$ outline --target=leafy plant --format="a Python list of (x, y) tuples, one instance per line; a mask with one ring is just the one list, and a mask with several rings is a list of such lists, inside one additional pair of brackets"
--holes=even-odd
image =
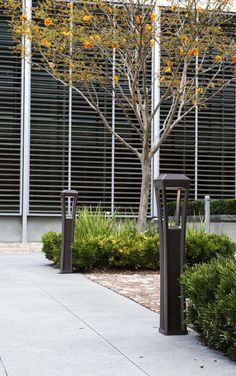
[(137, 233), (136, 236), (130, 237), (110, 237), (103, 242), (103, 248), (105, 248), (108, 258), (108, 262), (109, 266), (114, 267), (136, 269), (155, 269), (155, 270), (159, 268), (159, 251), (158, 236), (153, 237), (147, 236), (142, 233)]
[(60, 262), (61, 244), (62, 238), (62, 234), (58, 232), (50, 231), (49, 231), (42, 236), (42, 241), (43, 245), (42, 252), (44, 252), (47, 259), (54, 262), (58, 266)]
[(220, 256), (229, 257), (233, 257), (236, 251), (236, 244), (226, 235), (211, 233), (206, 233), (203, 229), (198, 230), (194, 227), (190, 227), (187, 232), (186, 241), (186, 261), (187, 265), (191, 266), (197, 263), (201, 263), (208, 262), (214, 257)]
[[(159, 269), (159, 239), (156, 220), (150, 222), (145, 233), (138, 232), (136, 228), (136, 219), (130, 218), (117, 221), (116, 214), (112, 216), (108, 215), (99, 208), (92, 212), (92, 209), (85, 208), (80, 210), (76, 221), (75, 234), (75, 239), (72, 246), (73, 256), (73, 267), (80, 271), (90, 270), (94, 267), (111, 267), (137, 269)], [(228, 257), (232, 257), (236, 251), (236, 244), (229, 239), (226, 235), (222, 235), (205, 233), (202, 228), (198, 229), (192, 226), (188, 226), (186, 241), (186, 262), (190, 267), (196, 263), (208, 262), (213, 258), (220, 256)], [(48, 232), (43, 237), (43, 251), (48, 259), (52, 260), (55, 264), (59, 265), (60, 254), (61, 234), (53, 232)]]
[(187, 314), (187, 323), (193, 327), (198, 332), (205, 343), (211, 347), (223, 351), (231, 358), (236, 361), (236, 306), (236, 263), (234, 258), (229, 259), (217, 258), (206, 264), (198, 265), (187, 269), (183, 274), (181, 278), (181, 283), (183, 286), (185, 295), (188, 299), (186, 314)]
[(78, 210), (77, 215), (75, 226), (75, 239), (83, 239), (84, 237), (91, 236), (95, 237), (98, 236), (108, 236), (114, 232), (116, 224), (116, 214), (111, 215), (105, 212), (98, 206), (94, 211), (91, 207)]

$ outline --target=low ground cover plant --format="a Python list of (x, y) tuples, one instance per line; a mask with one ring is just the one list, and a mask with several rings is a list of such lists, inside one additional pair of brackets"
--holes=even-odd
[[(105, 268), (136, 269), (140, 269), (159, 270), (159, 238), (157, 230), (156, 222), (150, 222), (145, 233), (138, 233), (135, 219), (118, 219), (116, 214), (112, 215), (103, 212), (101, 208), (97, 208), (95, 212), (90, 209), (84, 209), (79, 211), (76, 221), (75, 230), (75, 239), (72, 246), (73, 254), (73, 266), (78, 271), (88, 271), (95, 267)], [(198, 230), (190, 226), (187, 231), (186, 242), (186, 262), (190, 267), (196, 263), (208, 262), (213, 258), (221, 255), (225, 257), (232, 257), (236, 251), (236, 244), (225, 235), (211, 234), (205, 233), (203, 229)], [(59, 266), (60, 256), (61, 233), (49, 232), (43, 235), (43, 251), (48, 259)]]
[(199, 264), (187, 269), (182, 276), (181, 281), (187, 301), (187, 306), (186, 313), (188, 325), (192, 326), (200, 335), (205, 344), (215, 349), (222, 351), (232, 359), (236, 361), (236, 279), (236, 263), (234, 258), (221, 258), (212, 259), (209, 263)]

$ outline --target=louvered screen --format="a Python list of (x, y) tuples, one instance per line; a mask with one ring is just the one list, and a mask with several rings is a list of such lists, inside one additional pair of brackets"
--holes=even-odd
[[(136, 155), (124, 145), (118, 141), (115, 141), (115, 155), (114, 200), (115, 207), (119, 213), (134, 214), (138, 214), (140, 197), (141, 183), (142, 175), (140, 162)], [(120, 97), (116, 106), (115, 115), (115, 129), (131, 146), (142, 152), (142, 142), (140, 136), (135, 129), (135, 127), (139, 128), (137, 121), (131, 109), (126, 109), (126, 117), (124, 111), (118, 103), (123, 100)], [(151, 92), (151, 61), (147, 69), (147, 83)], [(127, 83), (123, 79), (122, 84), (123, 90), (129, 97), (129, 91)], [(147, 213), (150, 214), (150, 205)], [(150, 96), (150, 104), (151, 102), (151, 94)]]
[(220, 198), (235, 197), (235, 89), (233, 85), (226, 89), (219, 95), (212, 99), (207, 108), (199, 112), (199, 144), (198, 167), (198, 197), (203, 198), (205, 194), (209, 194), (215, 198)]
[(20, 175), (21, 153), (21, 59), (15, 56), (10, 49), (13, 45), (6, 18), (0, 8), (0, 213), (20, 213)]
[[(208, 194), (216, 198), (235, 197), (235, 91), (235, 84), (231, 84), (208, 102), (206, 109), (199, 109), (198, 114), (198, 129), (197, 194), (198, 198), (202, 198)], [(160, 166), (161, 172), (169, 172), (184, 173), (191, 179), (190, 194), (190, 198), (194, 198), (195, 194), (195, 114), (194, 110), (183, 122), (174, 129), (164, 144), (161, 148), (160, 157)], [(166, 104), (161, 107), (161, 123), (163, 122), (168, 110), (168, 105)], [(232, 77), (232, 72), (224, 65), (224, 73), (222, 73), (221, 78), (228, 78)], [(235, 17), (230, 23), (231, 32), (233, 37), (235, 34)], [(212, 57), (208, 56), (209, 63), (214, 56), (214, 52)], [(200, 80), (199, 85), (203, 82)]]
[[(214, 198), (220, 198), (235, 197), (235, 106), (236, 101), (235, 94), (235, 84), (231, 84), (210, 100), (206, 109), (200, 109), (198, 116), (198, 123), (199, 135), (198, 140), (199, 144), (198, 167), (198, 198), (203, 198), (205, 194), (210, 194)], [(225, 29), (234, 39), (236, 30), (236, 17), (228, 16), (230, 20), (225, 19), (226, 23), (224, 26)], [(229, 64), (224, 64), (220, 79), (229, 80), (233, 74), (232, 69)], [(212, 50), (212, 56), (207, 57), (211, 64), (217, 52)], [(216, 91), (218, 86), (216, 81)]]
[[(134, 153), (126, 148), (123, 144), (118, 141), (115, 141), (115, 159), (114, 202), (117, 212), (131, 214), (129, 213), (137, 214), (139, 205), (141, 181), (141, 166), (139, 161)], [(117, 132), (129, 143), (134, 147), (140, 150), (141, 143), (139, 137), (136, 133), (130, 126), (124, 116), (123, 111), (116, 107), (115, 127)]]
[[(80, 206), (90, 206), (95, 207), (99, 205), (109, 212), (111, 209), (111, 155), (112, 151), (111, 144), (111, 134), (105, 128), (101, 120), (97, 114), (76, 92), (73, 96), (72, 127), (72, 188), (77, 189), (79, 193), (78, 202)], [(98, 94), (100, 101), (100, 105), (107, 119), (111, 120), (111, 99), (102, 91)]]
[[(78, 201), (78, 206), (89, 205), (93, 207), (100, 205), (106, 210), (110, 211), (112, 206), (112, 153), (114, 153), (115, 164), (114, 173), (114, 206), (120, 213), (137, 212), (139, 203), (141, 176), (140, 163), (136, 156), (129, 151), (119, 142), (115, 142), (115, 147), (112, 151), (112, 134), (106, 130), (99, 116), (81, 97), (78, 93), (73, 92), (72, 107), (72, 133), (71, 178), (72, 188), (78, 190), (79, 194)], [(68, 167), (67, 163), (68, 141), (68, 98), (65, 93), (66, 89), (61, 89), (59, 85), (43, 73), (32, 71), (31, 147), (30, 182), (30, 213), (56, 213), (60, 211), (60, 192), (67, 183)], [(140, 147), (140, 141), (135, 133), (127, 123), (124, 115), (116, 106), (115, 119), (115, 126), (117, 131), (136, 147)], [(107, 120), (111, 125), (112, 111), (112, 97), (102, 89), (97, 88), (100, 106)], [(149, 80), (152, 78), (149, 71)], [(108, 71), (112, 67), (107, 66)]]
[[(175, 127), (165, 142), (162, 146), (160, 150), (160, 173), (183, 173), (191, 179), (190, 193), (190, 197), (194, 199), (194, 177), (195, 155), (195, 114), (196, 113), (192, 112), (179, 124)], [(168, 112), (169, 107), (167, 103), (161, 107), (161, 124), (163, 123)]]
[(31, 116), (30, 162), (30, 213), (60, 213), (61, 209), (60, 195), (62, 190), (67, 188), (68, 176), (68, 89), (60, 84), (44, 72), (36, 71), (32, 71)]

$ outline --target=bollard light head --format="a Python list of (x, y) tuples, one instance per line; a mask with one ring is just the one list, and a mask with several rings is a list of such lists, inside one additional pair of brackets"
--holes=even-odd
[(78, 192), (75, 190), (64, 190), (61, 194), (62, 211), (62, 215), (64, 218), (71, 219), (75, 219), (76, 211), (76, 207), (78, 195)]
[[(158, 213), (159, 211), (158, 217), (163, 220), (166, 226), (173, 229), (175, 228), (178, 229), (182, 228), (183, 221), (185, 223), (187, 200), (190, 183), (190, 179), (183, 174), (176, 174), (168, 173), (166, 174), (161, 174), (158, 178), (154, 180), (154, 185), (156, 192), (157, 197)], [(167, 207), (168, 202), (172, 202), (176, 202), (176, 208), (175, 221), (173, 218), (169, 218)], [(159, 220), (159, 227), (161, 224)]]
[(64, 198), (77, 198), (78, 196), (78, 192), (75, 190), (65, 190), (61, 192), (61, 197)]
[(174, 174), (168, 173), (166, 174), (162, 174), (157, 178), (154, 181), (154, 187), (159, 188), (177, 188), (175, 189), (181, 188), (185, 188), (183, 189), (189, 188), (190, 184), (190, 179), (186, 176), (183, 174)]

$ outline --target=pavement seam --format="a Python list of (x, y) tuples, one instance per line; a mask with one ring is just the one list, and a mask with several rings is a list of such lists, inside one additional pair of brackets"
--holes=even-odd
[[(78, 319), (91, 330), (101, 338), (113, 348), (118, 352), (132, 364), (137, 368), (143, 373), (148, 376), (152, 376), (150, 374), (146, 372), (146, 371), (133, 361), (129, 358), (117, 347), (113, 344), (100, 333), (80, 317), (72, 311), (65, 305), (56, 298), (49, 292), (32, 279), (25, 273), (26, 276), (28, 280), (29, 280), (42, 291), (45, 293), (58, 304), (62, 307), (68, 312), (76, 318)], [(7, 372), (6, 375), (8, 376)]]
[(9, 375), (6, 368), (4, 364), (1, 355), (0, 358), (0, 362), (2, 366), (6, 376), (10, 376)]

